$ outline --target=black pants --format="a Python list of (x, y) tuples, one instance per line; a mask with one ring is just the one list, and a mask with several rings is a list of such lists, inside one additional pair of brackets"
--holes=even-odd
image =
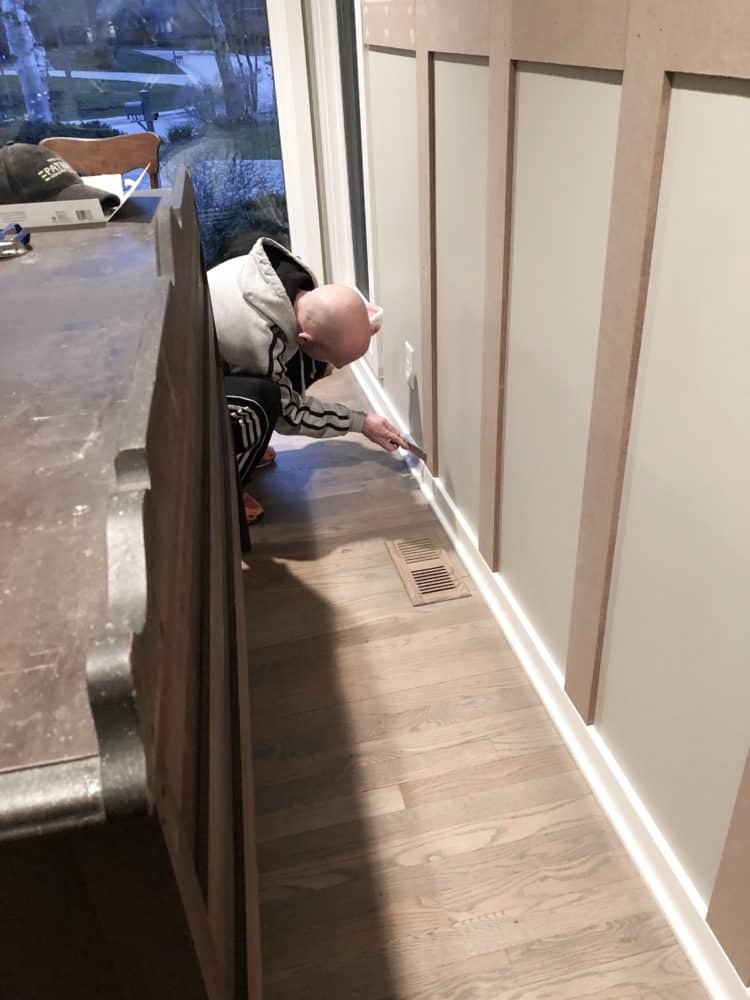
[(240, 487), (244, 489), (252, 472), (265, 452), (280, 412), (280, 390), (277, 384), (267, 379), (241, 375), (227, 375), (224, 379), (224, 386), (229, 412)]

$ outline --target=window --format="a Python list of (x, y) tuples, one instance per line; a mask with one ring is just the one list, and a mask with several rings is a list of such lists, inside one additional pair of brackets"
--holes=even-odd
[(0, 141), (14, 140), (35, 143), (50, 135), (100, 137), (145, 129), (157, 132), (162, 140), (161, 181), (169, 185), (181, 163), (191, 167), (207, 266), (246, 252), (259, 235), (268, 235), (288, 245), (289, 235), (268, 25), (265, 0), (45, 0), (0, 0)]

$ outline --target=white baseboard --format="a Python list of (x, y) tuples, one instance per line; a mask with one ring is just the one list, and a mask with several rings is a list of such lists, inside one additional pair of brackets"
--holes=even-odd
[[(468, 571), (515, 652), (580, 769), (655, 898), (707, 990), (715, 1000), (748, 1000), (748, 991), (705, 920), (707, 907), (596, 729), (585, 724), (565, 692), (562, 675), (499, 574), (492, 572), (478, 550), (476, 536), (438, 478), (434, 478), (423, 464), (409, 454), (405, 460)], [(409, 431), (369, 366), (361, 361), (351, 366), (354, 376), (372, 406), (403, 431)]]

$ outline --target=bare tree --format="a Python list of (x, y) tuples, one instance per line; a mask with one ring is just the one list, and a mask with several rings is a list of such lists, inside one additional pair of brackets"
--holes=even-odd
[(14, 60), (28, 118), (46, 121), (52, 121), (48, 83), (48, 64), (46, 54), (42, 46), (38, 44), (34, 36), (29, 16), (23, 0), (0, 0), (0, 13), (5, 30), (10, 54)]
[(269, 42), (267, 15), (263, 6), (248, 7), (247, 0), (223, 0), (224, 10), (224, 17), (232, 47), (235, 52), (238, 69), (243, 81), (244, 97), (248, 113), (255, 113), (258, 109), (258, 93), (259, 59), (268, 50)]
[(245, 104), (242, 80), (236, 69), (228, 43), (225, 23), (217, 0), (189, 0), (191, 8), (202, 17), (208, 26), (212, 37), (217, 66), (222, 83), (226, 113), (229, 118), (240, 118), (245, 110)]

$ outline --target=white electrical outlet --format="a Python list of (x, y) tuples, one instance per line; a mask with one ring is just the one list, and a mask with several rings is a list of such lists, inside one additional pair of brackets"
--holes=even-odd
[(415, 388), (416, 382), (416, 374), (414, 368), (414, 349), (409, 342), (404, 342), (405, 353), (404, 358), (404, 373), (407, 384), (411, 389)]

